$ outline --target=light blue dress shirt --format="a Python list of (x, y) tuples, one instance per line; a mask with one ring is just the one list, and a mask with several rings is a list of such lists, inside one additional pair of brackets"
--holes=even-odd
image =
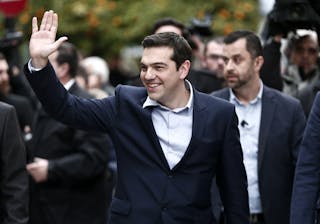
[(153, 124), (161, 146), (169, 166), (172, 169), (182, 158), (185, 153), (190, 142), (192, 133), (193, 113), (193, 91), (192, 86), (190, 82), (186, 80), (187, 86), (189, 87), (190, 95), (189, 99), (186, 105), (182, 108), (170, 109), (147, 97), (147, 98), (143, 105), (143, 108), (149, 107), (153, 107), (151, 115)]
[(240, 102), (238, 98), (234, 95), (232, 90), (230, 88), (230, 102), (234, 104), (239, 121), (238, 127), (240, 134), (240, 140), (243, 152), (244, 162), (245, 167), (247, 175), (248, 183), (249, 206), (251, 214), (262, 213), (261, 199), (260, 198), (258, 176), (258, 151), (259, 135), (261, 115), (263, 84), (260, 80), (260, 89), (257, 97), (246, 105)]

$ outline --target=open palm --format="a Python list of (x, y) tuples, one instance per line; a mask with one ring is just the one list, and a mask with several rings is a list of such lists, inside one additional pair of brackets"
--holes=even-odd
[(48, 56), (56, 50), (68, 37), (62, 37), (55, 41), (58, 25), (58, 15), (51, 10), (44, 13), (39, 29), (37, 19), (35, 16), (32, 20), (32, 34), (30, 39), (29, 46), (30, 55), (32, 59), (32, 63), (34, 67), (38, 68), (42, 68), (47, 64), (48, 60)]

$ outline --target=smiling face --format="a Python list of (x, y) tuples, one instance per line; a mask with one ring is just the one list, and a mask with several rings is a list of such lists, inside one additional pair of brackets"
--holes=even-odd
[(170, 108), (175, 108), (180, 106), (185, 103), (185, 94), (186, 90), (184, 84), (184, 80), (189, 70), (190, 66), (190, 62), (186, 60), (177, 70), (176, 63), (171, 59), (173, 54), (173, 49), (169, 47), (151, 47), (149, 48), (145, 48), (141, 59), (141, 69), (140, 78), (147, 90), (149, 97), (153, 100), (157, 101), (161, 104)]

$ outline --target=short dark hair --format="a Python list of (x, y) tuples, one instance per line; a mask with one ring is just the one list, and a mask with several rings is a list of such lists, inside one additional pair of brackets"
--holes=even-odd
[(181, 65), (181, 64), (188, 60), (191, 62), (192, 58), (192, 50), (190, 46), (186, 40), (181, 36), (175, 33), (171, 32), (164, 32), (166, 33), (161, 33), (150, 35), (144, 38), (142, 42), (142, 44), (143, 48), (162, 47), (168, 47), (173, 49), (173, 54), (171, 58), (176, 64), (178, 70)]
[(213, 42), (220, 45), (224, 44), (224, 38), (223, 36), (219, 36), (212, 39), (209, 39), (209, 40), (205, 42), (204, 50), (203, 54), (205, 57), (208, 50), (208, 47), (209, 43)]
[(173, 18), (167, 17), (165, 18), (164, 18), (157, 20), (154, 24), (152, 29), (152, 33), (155, 33), (160, 27), (164, 26), (168, 26), (168, 25), (176, 27), (181, 30), (182, 35), (186, 29), (185, 25), (177, 20)]
[(263, 55), (262, 46), (261, 42), (259, 38), (256, 34), (251, 31), (245, 30), (239, 30), (231, 33), (224, 38), (224, 43), (227, 44), (231, 44), (235, 42), (240, 39), (244, 38), (246, 41), (246, 49), (250, 54), (252, 58), (258, 57)]
[(69, 66), (69, 73), (71, 77), (75, 77), (78, 71), (79, 61), (79, 56), (78, 51), (77, 51), (75, 46), (72, 44), (68, 42), (63, 42), (59, 47), (57, 51), (58, 53), (56, 60), (58, 64), (58, 65), (62, 65), (63, 63), (67, 63)]
[(5, 55), (1, 52), (0, 53), (0, 60), (6, 60), (6, 59)]

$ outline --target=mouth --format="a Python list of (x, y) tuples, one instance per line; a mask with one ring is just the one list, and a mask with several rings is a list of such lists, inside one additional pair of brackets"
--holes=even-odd
[(158, 83), (146, 83), (146, 85), (145, 85), (148, 91), (151, 92), (155, 92), (153, 91), (157, 90), (155, 89), (161, 85)]
[(227, 80), (232, 81), (236, 80), (239, 78), (235, 75), (227, 75), (226, 78)]

